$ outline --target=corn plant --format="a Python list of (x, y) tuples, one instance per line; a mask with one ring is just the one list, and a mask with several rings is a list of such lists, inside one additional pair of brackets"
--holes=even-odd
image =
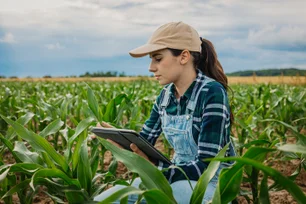
[[(167, 197), (163, 197), (165, 191), (159, 186), (158, 190), (148, 189), (132, 189), (127, 182), (116, 176), (117, 161), (129, 162), (129, 158), (125, 159), (112, 152), (115, 156), (107, 170), (104, 164), (104, 155), (107, 149), (113, 149), (106, 143), (89, 137), (90, 133), (89, 128), (105, 121), (118, 128), (127, 128), (139, 131), (145, 120), (149, 117), (152, 106), (161, 88), (157, 83), (149, 80), (141, 80), (129, 82), (0, 82), (0, 197), (7, 203), (12, 203), (12, 195), (16, 192), (21, 203), (31, 203), (36, 192), (42, 191), (57, 203), (91, 201), (94, 196), (101, 192), (110, 184), (122, 183), (127, 185), (127, 190), (112, 200), (126, 197), (130, 191), (135, 191), (142, 198), (150, 200), (153, 195), (158, 195), (170, 202), (175, 202), (166, 189)], [(240, 188), (240, 183), (250, 183), (251, 189), (246, 197), (252, 203), (268, 202), (268, 191), (286, 189), (299, 202), (305, 202), (298, 186), (293, 183), (298, 174), (305, 169), (305, 129), (306, 95), (305, 86), (272, 85), (268, 84), (256, 84), (258, 85), (231, 86), (235, 95), (231, 98), (232, 110), (235, 116), (235, 122), (232, 126), (232, 135), (239, 154), (233, 158), (217, 158), (216, 162), (228, 160), (237, 161), (232, 168), (223, 170), (220, 176), (219, 185), (212, 203), (226, 203), (232, 200), (241, 193)], [(300, 161), (296, 171), (286, 178), (276, 170), (267, 166), (275, 161), (292, 159)], [(201, 193), (193, 197), (191, 203), (197, 202), (200, 198), (207, 181), (218, 164), (212, 161), (210, 166), (200, 181)], [(171, 149), (164, 140), (165, 150), (164, 154), (170, 157)], [(275, 184), (268, 186), (267, 181), (268, 177), (274, 179)], [(288, 138), (294, 138), (294, 144), (288, 144)], [(11, 161), (5, 160), (4, 155), (11, 155)], [(284, 182), (288, 182), (289, 187), (283, 186)], [(139, 176), (144, 177), (137, 169)]]

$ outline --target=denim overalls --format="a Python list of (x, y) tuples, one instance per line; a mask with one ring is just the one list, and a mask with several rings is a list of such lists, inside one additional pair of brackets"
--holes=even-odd
[(198, 147), (194, 139), (192, 134), (193, 122), (193, 113), (195, 109), (197, 102), (199, 96), (203, 87), (208, 83), (214, 81), (214, 80), (206, 76), (205, 79), (198, 92), (193, 93), (187, 105), (187, 110), (185, 111), (185, 115), (168, 115), (166, 112), (166, 108), (169, 103), (170, 99), (170, 89), (173, 84), (168, 86), (167, 88), (161, 104), (161, 113), (162, 129), (164, 134), (166, 138), (170, 144), (174, 149), (174, 155), (172, 161), (175, 165), (183, 164), (187, 163), (191, 161), (195, 161), (198, 154)]

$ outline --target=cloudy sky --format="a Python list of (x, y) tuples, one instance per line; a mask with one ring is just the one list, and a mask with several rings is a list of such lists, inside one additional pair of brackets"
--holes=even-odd
[(241, 70), (294, 67), (306, 69), (306, 0), (262, 0), (254, 1), (232, 0), (175, 0), (171, 1), (127, 0), (22, 0), (0, 0), (0, 75), (24, 77), (30, 76), (39, 77), (46, 75), (57, 76), (83, 75), (86, 71), (92, 72), (99, 71), (113, 71), (124, 72), (129, 75), (151, 75), (148, 71), (149, 57), (135, 59), (129, 56), (128, 51), (145, 43), (151, 35), (160, 25), (172, 21), (182, 21), (191, 25), (198, 31), (201, 36), (213, 42), (222, 65), (226, 73)]

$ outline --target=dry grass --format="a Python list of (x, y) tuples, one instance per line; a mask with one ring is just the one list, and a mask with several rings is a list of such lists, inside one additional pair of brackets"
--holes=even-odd
[(306, 76), (276, 76), (272, 77), (266, 76), (268, 77), (249, 76), (251, 77), (228, 77), (229, 84), (257, 84), (261, 83), (280, 84), (288, 84), (299, 85), (306, 84)]
[[(228, 77), (229, 84), (256, 84), (261, 83), (282, 84), (286, 84), (301, 85), (306, 84), (306, 76), (285, 76), (265, 77), (252, 76), (248, 77)], [(30, 81), (28, 82), (35, 81), (47, 81), (68, 82), (89, 81), (129, 81), (143, 79), (150, 80), (154, 80), (154, 78), (146, 77), (99, 77), (97, 78), (24, 78), (12, 79), (8, 78), (4, 79), (0, 79), (0, 81)]]

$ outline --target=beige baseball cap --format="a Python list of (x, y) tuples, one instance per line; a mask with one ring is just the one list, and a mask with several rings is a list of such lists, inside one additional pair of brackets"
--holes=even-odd
[(201, 52), (201, 41), (199, 35), (195, 29), (187, 24), (180, 22), (172, 22), (163, 25), (157, 29), (149, 40), (146, 44), (132, 50), (128, 53), (133, 57), (142, 57), (146, 55), (155, 51), (160, 50), (167, 48), (177, 49), (182, 50), (186, 49), (190, 51)]

